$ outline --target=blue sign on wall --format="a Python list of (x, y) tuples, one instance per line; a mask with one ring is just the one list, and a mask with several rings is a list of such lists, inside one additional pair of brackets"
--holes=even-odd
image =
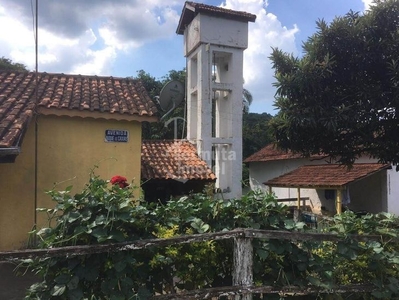
[(128, 142), (129, 138), (129, 132), (126, 130), (120, 130), (109, 129), (105, 130), (105, 142)]

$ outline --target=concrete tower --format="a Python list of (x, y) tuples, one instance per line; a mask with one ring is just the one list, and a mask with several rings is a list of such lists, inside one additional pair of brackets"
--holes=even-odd
[(213, 169), (217, 177), (216, 186), (226, 198), (241, 198), (242, 158), (243, 71), (243, 51), (248, 47), (248, 22), (255, 22), (256, 16), (252, 14), (187, 1), (184, 6), (177, 30), (177, 34), (184, 34), (184, 53), (187, 60), (187, 84), (186, 88), (187, 106), (187, 138), (196, 145), (199, 156), (207, 162)]

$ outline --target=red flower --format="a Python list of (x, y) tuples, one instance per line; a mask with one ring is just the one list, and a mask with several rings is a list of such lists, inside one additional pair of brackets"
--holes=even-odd
[(116, 185), (116, 184), (119, 185), (120, 188), (124, 188), (128, 186), (129, 184), (128, 185), (127, 180), (126, 178), (122, 176), (116, 175), (117, 176), (113, 176), (110, 181), (111, 184)]

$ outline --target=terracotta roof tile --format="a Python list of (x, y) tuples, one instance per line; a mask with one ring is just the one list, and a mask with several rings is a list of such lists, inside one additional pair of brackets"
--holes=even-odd
[[(244, 162), (248, 163), (249, 162), (262, 162), (278, 160), (303, 158), (304, 157), (299, 154), (294, 154), (293, 152), (280, 149), (274, 144), (273, 143), (266, 146), (257, 152), (245, 159)], [(314, 155), (310, 158), (314, 159), (326, 157), (326, 155)]]
[(141, 165), (141, 173), (142, 179), (163, 179), (186, 180), (191, 180), (193, 179), (214, 181), (216, 178), (214, 174), (204, 161), (197, 155), (195, 147), (189, 142), (185, 140), (148, 140), (142, 142)]
[(310, 165), (302, 166), (292, 171), (270, 180), (264, 183), (265, 185), (277, 187), (291, 187), (314, 188), (320, 187), (331, 188), (335, 188), (342, 187), (352, 182), (362, 179), (382, 170), (390, 168), (390, 165), (375, 163), (357, 163), (350, 169), (348, 169), (344, 166), (336, 164)]
[(256, 19), (256, 15), (242, 11), (237, 11), (209, 5), (188, 1), (186, 1), (183, 9), (176, 33), (179, 34), (183, 34), (186, 27), (194, 18), (197, 14), (202, 13), (208, 15), (213, 15), (219, 17), (236, 20), (249, 22), (254, 22)]
[[(142, 84), (139, 80), (125, 78), (56, 74), (38, 73), (38, 108), (60, 111), (67, 113), (73, 110), (132, 116), (138, 116), (155, 117), (157, 112), (155, 104), (149, 97)], [(0, 75), (0, 148), (13, 147), (17, 146), (23, 132), (30, 120), (36, 107), (35, 100), (35, 72), (24, 72), (2, 71)]]

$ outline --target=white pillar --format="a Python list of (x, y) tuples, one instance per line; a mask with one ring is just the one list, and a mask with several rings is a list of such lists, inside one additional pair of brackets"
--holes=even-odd
[(243, 51), (248, 47), (248, 22), (255, 22), (256, 16), (248, 13), (228, 10), (197, 3), (186, 2), (177, 29), (178, 34), (184, 34), (184, 48), (187, 61), (187, 138), (196, 145), (199, 156), (207, 162), (208, 166), (213, 168), (217, 178), (216, 186), (223, 194), (224, 198), (240, 198), (242, 193), (241, 183), (242, 175), (242, 151), (243, 75)]

